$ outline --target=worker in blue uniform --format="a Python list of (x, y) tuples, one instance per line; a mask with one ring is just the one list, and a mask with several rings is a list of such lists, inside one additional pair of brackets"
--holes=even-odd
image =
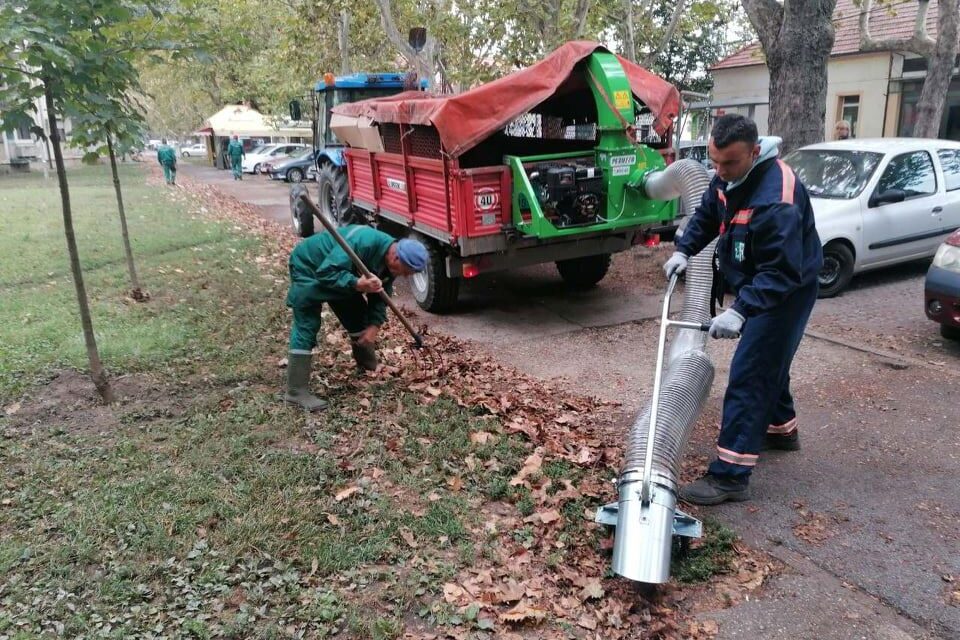
[(741, 115), (732, 114), (719, 117), (712, 130), (707, 150), (718, 171), (681, 236), (676, 240), (676, 251), (663, 267), (668, 278), (684, 272), (688, 260), (716, 238), (717, 292), (731, 291), (736, 295), (731, 305), (711, 320), (709, 335), (714, 338), (741, 338), (732, 360), (724, 402), (716, 457), (703, 477), (681, 488), (681, 498), (694, 504), (709, 505), (749, 499), (749, 478), (762, 449), (798, 450), (797, 416), (790, 390), (790, 367), (818, 294), (818, 276), (823, 260), (821, 243), (815, 227), (814, 215), (807, 192), (788, 165), (778, 159), (779, 138), (759, 138), (755, 122)]

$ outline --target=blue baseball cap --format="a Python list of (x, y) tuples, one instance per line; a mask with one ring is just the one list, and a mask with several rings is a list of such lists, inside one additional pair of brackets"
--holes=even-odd
[(422, 272), (426, 267), (429, 259), (429, 255), (427, 249), (420, 241), (412, 239), (400, 239), (397, 244), (397, 256), (403, 264), (415, 272)]

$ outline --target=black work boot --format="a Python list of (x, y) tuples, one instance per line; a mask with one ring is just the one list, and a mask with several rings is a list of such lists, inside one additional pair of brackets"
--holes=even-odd
[(368, 371), (376, 371), (378, 364), (378, 358), (375, 349), (372, 345), (360, 345), (357, 338), (351, 338), (351, 344), (352, 354), (359, 368)]
[(750, 499), (748, 480), (740, 480), (727, 476), (720, 476), (708, 473), (699, 479), (681, 488), (679, 493), (682, 500), (697, 505), (716, 505), (726, 501), (745, 501)]
[(801, 450), (798, 431), (794, 430), (791, 434), (766, 434), (762, 447), (763, 451), (777, 450), (786, 451), (794, 451)]
[(311, 412), (322, 411), (328, 407), (326, 401), (311, 394), (309, 390), (312, 356), (311, 354), (290, 353), (288, 357), (287, 380), (287, 390), (284, 398), (285, 402), (298, 405)]

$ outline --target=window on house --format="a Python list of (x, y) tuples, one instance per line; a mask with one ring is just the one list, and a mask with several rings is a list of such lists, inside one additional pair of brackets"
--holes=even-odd
[(950, 191), (960, 189), (960, 151), (953, 149), (941, 149), (937, 151), (944, 175), (946, 191)]
[(31, 134), (29, 124), (25, 123), (21, 123), (17, 126), (16, 133), (16, 139), (25, 140), (32, 140), (34, 136)]
[(850, 123), (851, 129), (851, 137), (856, 137), (859, 135), (858, 124), (860, 97), (859, 95), (848, 95), (846, 96), (839, 96), (838, 101), (838, 120), (844, 120)]

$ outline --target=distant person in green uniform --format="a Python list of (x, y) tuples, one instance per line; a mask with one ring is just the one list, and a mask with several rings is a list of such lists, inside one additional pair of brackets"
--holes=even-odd
[(391, 293), (393, 280), (398, 276), (407, 276), (423, 271), (429, 260), (427, 249), (421, 242), (411, 239), (398, 240), (383, 232), (364, 225), (350, 225), (339, 229), (345, 240), (372, 273), (372, 277), (360, 276), (350, 258), (328, 232), (314, 235), (300, 242), (292, 252), (289, 261), (290, 284), (286, 304), (294, 312), (289, 344), (286, 402), (298, 405), (311, 412), (325, 409), (328, 402), (311, 394), (309, 387), (313, 349), (317, 344), (317, 336), (321, 326), (321, 307), (327, 303), (351, 338), (353, 358), (361, 369), (375, 371), (378, 364), (375, 345), (380, 327), (387, 319), (386, 304), (378, 294), (381, 290)]
[(242, 180), (242, 161), (245, 155), (242, 143), (239, 140), (237, 135), (234, 135), (228, 146), (227, 153), (230, 159), (234, 180)]
[(176, 173), (176, 163), (177, 159), (176, 152), (172, 147), (167, 144), (167, 140), (165, 138), (161, 140), (161, 144), (158, 148), (157, 155), (157, 159), (163, 170), (165, 180), (168, 185), (175, 185)]

